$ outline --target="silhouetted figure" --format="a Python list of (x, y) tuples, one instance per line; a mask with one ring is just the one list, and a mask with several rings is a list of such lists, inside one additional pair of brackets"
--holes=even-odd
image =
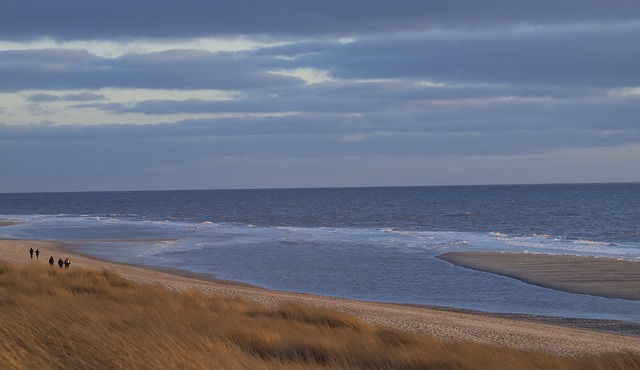
[(50, 256), (49, 260), (49, 264), (53, 266), (54, 264), (54, 260), (53, 256)]
[(33, 254), (34, 252), (33, 248), (30, 248), (29, 253), (30, 253), (30, 257), (33, 258)]
[(58, 264), (60, 268), (62, 268), (64, 263), (62, 259), (60, 258), (59, 257)]
[(71, 263), (69, 258), (66, 258), (64, 262), (64, 264), (65, 268), (69, 268), (70, 263)]
[(35, 254), (36, 254), (36, 258), (39, 259), (39, 253), (40, 255), (39, 249), (36, 249)]

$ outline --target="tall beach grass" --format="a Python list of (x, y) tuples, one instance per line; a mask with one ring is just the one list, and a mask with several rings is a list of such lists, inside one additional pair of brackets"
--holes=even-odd
[(67, 270), (38, 264), (11, 264), (0, 261), (0, 369), (589, 369), (640, 369), (640, 354), (624, 353), (568, 358), (465, 342), (448, 342), (428, 337), (370, 325), (344, 314), (294, 303), (271, 307), (240, 299), (225, 298), (198, 292), (175, 292), (161, 286), (139, 285), (111, 273), (71, 268)]

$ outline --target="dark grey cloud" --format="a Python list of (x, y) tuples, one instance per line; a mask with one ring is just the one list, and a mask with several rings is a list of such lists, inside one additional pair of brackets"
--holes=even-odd
[(507, 27), (524, 24), (573, 23), (637, 20), (640, 16), (640, 6), (636, 1), (614, 0), (604, 2), (599, 0), (541, 1), (511, 1), (491, 0), (479, 2), (472, 0), (407, 0), (396, 2), (380, 0), (364, 0), (307, 2), (291, 0), (268, 2), (257, 0), (217, 1), (187, 0), (178, 2), (167, 0), (115, 0), (106, 2), (63, 0), (52, 2), (33, 0), (5, 2), (0, 18), (0, 39), (33, 38), (48, 36), (60, 39), (112, 39), (148, 37), (180, 38), (219, 35), (276, 35), (307, 36), (376, 33), (423, 29), (496, 26)]
[(557, 99), (558, 100), (571, 99), (602, 98), (607, 97), (607, 90), (584, 87), (536, 86), (484, 85), (429, 86), (404, 81), (390, 81), (388, 82), (337, 83), (327, 83), (269, 90), (264, 93), (247, 93), (235, 98), (227, 100), (185, 99), (181, 100), (163, 99), (154, 99), (125, 103), (93, 103), (72, 105), (71, 108), (96, 108), (113, 114), (138, 113), (149, 115), (184, 114), (249, 113), (271, 113), (294, 112), (319, 113), (364, 113), (368, 114), (414, 110), (435, 110), (435, 105), (442, 101), (448, 101), (452, 104), (469, 99), (487, 99), (508, 97)]
[(81, 92), (83, 93), (57, 95), (40, 93), (42, 94), (33, 94), (29, 95), (24, 99), (29, 103), (39, 103), (62, 102), (83, 102), (104, 100), (106, 96), (90, 92)]
[(33, 94), (28, 96), (27, 96), (25, 100), (30, 103), (45, 103), (62, 101), (62, 98), (60, 96), (51, 94)]
[(83, 92), (79, 93), (71, 94), (66, 94), (60, 97), (64, 101), (82, 101), (84, 102), (89, 101), (93, 101), (104, 100), (105, 96), (103, 95), (90, 92)]
[(428, 79), (435, 82), (456, 83), (491, 83), (553, 85), (614, 86), (640, 86), (640, 64), (634, 61), (640, 60), (640, 23), (608, 27), (598, 26), (567, 28), (535, 29), (507, 32), (497, 30), (444, 32), (364, 38), (352, 43), (327, 45), (323, 43), (313, 52), (307, 51), (313, 44), (296, 44), (264, 49), (259, 52), (296, 56), (289, 62), (293, 66), (309, 66), (330, 70), (333, 75), (340, 78), (399, 78)]
[(102, 103), (80, 104), (74, 105), (75, 108), (97, 108), (113, 114), (134, 113), (139, 113), (151, 115), (178, 114), (182, 113), (193, 114), (238, 113), (280, 113), (295, 112), (318, 113), (349, 113), (372, 112), (408, 104), (412, 101), (407, 98), (395, 98), (389, 94), (380, 93), (376, 97), (363, 89), (357, 89), (364, 93), (359, 96), (352, 92), (356, 89), (348, 88), (351, 94), (326, 86), (301, 86), (296, 88), (284, 89), (271, 89), (263, 93), (248, 93), (236, 98), (228, 100), (187, 99), (181, 100), (159, 99), (146, 100), (129, 103)]

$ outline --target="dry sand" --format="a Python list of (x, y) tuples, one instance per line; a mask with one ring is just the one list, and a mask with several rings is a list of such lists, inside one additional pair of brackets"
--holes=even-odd
[(460, 253), (449, 253), (439, 256), (439, 258), (460, 266), (512, 277), (528, 283), (563, 291), (615, 298), (635, 300), (640, 300), (640, 262), (625, 261), (616, 259), (581, 256), (517, 253), (481, 252), (462, 252)]
[[(93, 269), (105, 269), (137, 282), (161, 284), (171, 289), (198, 289), (206, 292), (232, 296), (238, 296), (272, 305), (284, 301), (295, 301), (348, 313), (368, 322), (405, 330), (423, 333), (449, 340), (469, 340), (477, 342), (508, 346), (517, 349), (546, 352), (563, 355), (593, 354), (606, 352), (627, 351), (640, 352), (640, 337), (628, 336), (522, 320), (516, 320), (484, 314), (476, 314), (404, 305), (364, 302), (313, 295), (270, 290), (238, 284), (177, 275), (166, 272), (97, 260), (73, 253), (69, 247), (57, 242), (0, 240), (0, 259), (17, 262), (46, 264), (50, 255), (55, 259), (68, 257), (72, 260), (71, 268), (83, 267)], [(30, 259), (28, 251), (30, 247), (41, 250), (40, 259)]]

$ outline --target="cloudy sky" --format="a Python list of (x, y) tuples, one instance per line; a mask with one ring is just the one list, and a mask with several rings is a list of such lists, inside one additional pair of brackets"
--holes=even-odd
[(0, 11), (0, 192), (420, 185), (640, 181), (640, 2), (627, 0), (511, 0), (431, 0), (427, 1), (329, 0), (309, 2), (297, 0), (181, 0), (127, 0), (93, 1), (7, 0)]

